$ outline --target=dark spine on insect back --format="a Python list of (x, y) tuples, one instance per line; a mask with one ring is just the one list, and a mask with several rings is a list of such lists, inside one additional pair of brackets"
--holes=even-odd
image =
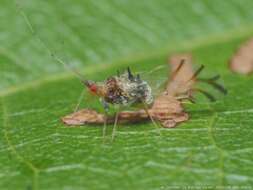
[(107, 79), (105, 83), (106, 89), (106, 94), (104, 98), (105, 101), (112, 104), (126, 105), (131, 104), (144, 102), (148, 104), (152, 103), (153, 97), (152, 99), (151, 89), (146, 81), (141, 80), (140, 76), (138, 73), (135, 77), (132, 73), (129, 67), (128, 67), (126, 72), (120, 74), (118, 71), (117, 76), (114, 76)]

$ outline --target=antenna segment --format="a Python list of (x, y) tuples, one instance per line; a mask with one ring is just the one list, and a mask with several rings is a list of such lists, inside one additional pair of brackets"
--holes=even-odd
[(55, 54), (53, 52), (48, 46), (40, 37), (35, 30), (26, 14), (25, 13), (20, 5), (16, 2), (17, 9), (25, 21), (25, 22), (33, 36), (42, 44), (49, 53), (52, 58), (57, 62), (64, 66), (67, 69), (73, 72), (84, 84), (88, 82), (87, 81), (80, 72), (79, 72), (74, 68), (70, 66), (70, 65), (66, 63)]

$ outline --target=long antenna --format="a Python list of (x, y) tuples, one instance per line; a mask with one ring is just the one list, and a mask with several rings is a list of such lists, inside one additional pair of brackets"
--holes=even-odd
[(53, 52), (48, 46), (40, 37), (34, 29), (34, 28), (31, 23), (29, 19), (25, 13), (20, 5), (16, 1), (16, 6), (18, 11), (25, 21), (25, 22), (27, 25), (32, 34), (45, 48), (49, 53), (52, 58), (57, 62), (61, 64), (67, 69), (71, 71), (85, 84), (87, 83), (87, 81), (80, 72), (79, 72), (68, 64), (66, 63), (61, 59), (53, 53)]

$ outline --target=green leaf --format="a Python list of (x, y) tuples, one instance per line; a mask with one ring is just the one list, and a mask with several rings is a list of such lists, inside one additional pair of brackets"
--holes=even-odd
[[(253, 33), (252, 16), (252, 0), (215, 0), (125, 1), (121, 0), (77, 1), (47, 1), (25, 0), (19, 3), (43, 43), (31, 32), (24, 18), (13, 1), (2, 0), (0, 8), (0, 68), (0, 189), (155, 189), (184, 189), (187, 185), (196, 189), (200, 187), (214, 189), (221, 188), (225, 189), (229, 186), (237, 186), (249, 188), (253, 186), (253, 153), (252, 149), (253, 101), (252, 77), (235, 75), (229, 71), (227, 63), (238, 46)], [(158, 135), (156, 129), (150, 124), (138, 124), (119, 128), (114, 142), (109, 142), (112, 126), (108, 127), (106, 144), (103, 143), (101, 126), (93, 126), (74, 128), (68, 128), (59, 121), (61, 117), (72, 112), (83, 88), (77, 78), (51, 57), (43, 42), (60, 58), (79, 69), (89, 78), (99, 80), (129, 66), (143, 70), (155, 68), (158, 64), (166, 64), (167, 56), (180, 52), (192, 52), (196, 64), (206, 64), (206, 75), (220, 72), (230, 94), (213, 104), (208, 102), (187, 106), (191, 120), (174, 129), (161, 129), (161, 135)], [(92, 101), (87, 95), (81, 107), (92, 107), (103, 110), (97, 100)]]

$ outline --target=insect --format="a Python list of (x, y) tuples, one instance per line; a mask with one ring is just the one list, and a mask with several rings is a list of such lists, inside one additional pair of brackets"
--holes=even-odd
[[(219, 76), (217, 75), (208, 79), (199, 78), (199, 75), (204, 68), (204, 66), (200, 66), (194, 73), (192, 66), (191, 56), (187, 55), (175, 55), (171, 57), (169, 62), (172, 68), (171, 73), (167, 77), (166, 87), (156, 96), (155, 92), (150, 90), (142, 90), (152, 88), (145, 80), (141, 80), (138, 73), (134, 79), (129, 67), (126, 72), (121, 75), (118, 72), (118, 76), (110, 77), (105, 81), (100, 84), (100, 88), (106, 91), (107, 87), (105, 87), (108, 81), (111, 82), (111, 78), (123, 84), (113, 88), (113, 92), (118, 90), (119, 86), (132, 86), (132, 83), (137, 81), (141, 84), (145, 83), (145, 87), (147, 84), (149, 88), (141, 88), (139, 93), (134, 93), (132, 97), (134, 101), (115, 101), (119, 103), (125, 102), (126, 105), (130, 104), (132, 106), (141, 102), (149, 103), (147, 106), (147, 110), (140, 109), (135, 111), (121, 111), (119, 114), (119, 123), (124, 123), (141, 122), (147, 120), (148, 118), (159, 122), (163, 128), (174, 128), (177, 124), (189, 119), (189, 115), (185, 111), (181, 103), (186, 99), (192, 102), (196, 102), (194, 96), (196, 92), (199, 92), (206, 96), (211, 101), (215, 101), (215, 97), (205, 90), (196, 87), (197, 84), (203, 82), (214, 87), (216, 89), (224, 94), (227, 93), (225, 88), (217, 82)], [(92, 124), (100, 124), (104, 122), (112, 123), (118, 119), (113, 116), (106, 116), (93, 110), (87, 109), (83, 109), (74, 113), (73, 113), (62, 118), (62, 121), (66, 124), (71, 126), (75, 125)], [(139, 92), (139, 87), (135, 83), (133, 86), (134, 92)], [(157, 66), (153, 71), (147, 73), (150, 74), (155, 70), (159, 70)], [(120, 99), (122, 97), (112, 96), (116, 99)], [(102, 93), (102, 97), (104, 98), (106, 93)], [(143, 101), (145, 98), (152, 101)], [(92, 87), (89, 84), (88, 89)], [(90, 91), (93, 93), (93, 87)], [(125, 90), (120, 89), (120, 92)], [(129, 92), (129, 89), (124, 91)], [(161, 81), (157, 82), (161, 84)], [(91, 83), (95, 85), (95, 82)], [(131, 98), (125, 98), (128, 100)], [(123, 80), (119, 79), (123, 78)], [(151, 97), (153, 98), (146, 98)]]
[(149, 105), (153, 103), (153, 97), (151, 88), (147, 81), (142, 80), (138, 73), (135, 77), (132, 73), (129, 66), (126, 71), (122, 73), (118, 72), (117, 76), (112, 76), (107, 79), (103, 82), (96, 82), (88, 80), (83, 81), (83, 82), (90, 92), (100, 98), (103, 104), (105, 109), (109, 108), (109, 104), (121, 106), (125, 106), (134, 105), (142, 103)]
[[(147, 81), (141, 79), (140, 74), (134, 75), (131, 71), (129, 66), (123, 73), (117, 72), (117, 75), (109, 77), (103, 82), (96, 82), (89, 80), (82, 80), (83, 83), (91, 93), (99, 97), (103, 105), (106, 112), (109, 110), (109, 105), (115, 106), (121, 109), (124, 107), (143, 105), (144, 109), (151, 119), (154, 125), (156, 124), (152, 117), (149, 113), (148, 108), (152, 104), (154, 100), (151, 88)], [(116, 130), (118, 120), (119, 112), (117, 112), (113, 129), (112, 139), (114, 138)], [(105, 130), (104, 132), (103, 137), (105, 134)]]

